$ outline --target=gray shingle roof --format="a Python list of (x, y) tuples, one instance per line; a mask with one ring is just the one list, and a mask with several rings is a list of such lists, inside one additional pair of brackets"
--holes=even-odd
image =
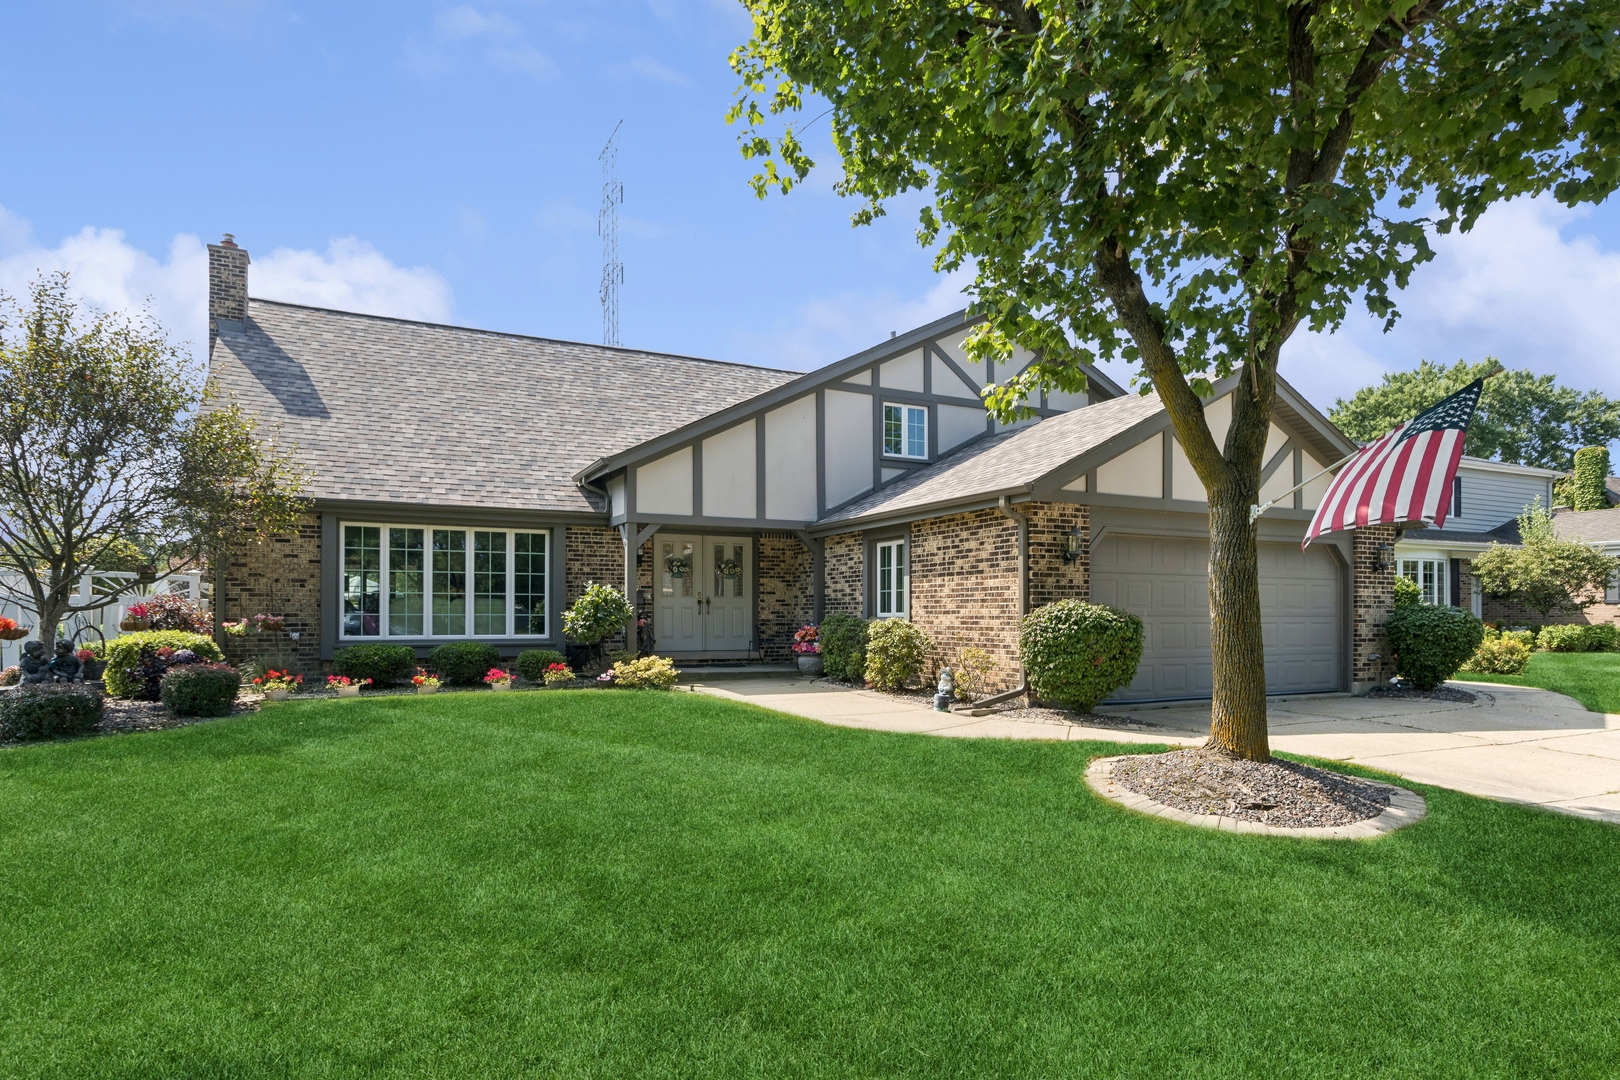
[(309, 494), (314, 498), (546, 511), (600, 512), (602, 500), (581, 490), (570, 476), (587, 464), (795, 378), (795, 372), (327, 310), (253, 299), (245, 323), (221, 322), (210, 360), (210, 373), (268, 426), (277, 426), (313, 479)]
[(1609, 544), (1620, 543), (1620, 507), (1580, 512), (1569, 510), (1556, 511), (1554, 517), (1554, 528), (1561, 538), (1578, 538), (1592, 544)]
[(1517, 523), (1511, 521), (1490, 531), (1478, 532), (1447, 528), (1439, 529), (1431, 528), (1409, 529), (1400, 534), (1403, 540), (1458, 544), (1488, 544), (1494, 542), (1513, 544), (1518, 543)]
[(940, 506), (1023, 491), (1057, 468), (1162, 411), (1157, 394), (1114, 398), (983, 440), (929, 467), (917, 470), (885, 487), (821, 519), (821, 524), (904, 514)]

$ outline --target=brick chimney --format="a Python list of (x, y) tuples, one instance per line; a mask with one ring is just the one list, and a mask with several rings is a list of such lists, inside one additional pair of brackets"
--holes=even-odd
[(219, 244), (208, 244), (209, 264), (209, 323), (210, 353), (218, 332), (218, 322), (222, 320), (241, 322), (247, 318), (247, 284), (249, 260), (248, 252), (237, 245), (232, 234), (226, 233)]

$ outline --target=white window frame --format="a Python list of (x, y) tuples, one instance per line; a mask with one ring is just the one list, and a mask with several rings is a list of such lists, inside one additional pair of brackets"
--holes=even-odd
[[(873, 550), (873, 602), (874, 618), (909, 618), (909, 589), (908, 540), (901, 538), (893, 540), (875, 542)], [(891, 575), (897, 571), (900, 579), (897, 584), (892, 577), (886, 589), (883, 576), (885, 555), (889, 556)], [(891, 610), (884, 610), (886, 602)]]
[[(927, 406), (895, 402), (883, 402), (883, 428), (882, 437), (883, 457), (911, 460), (927, 460), (929, 440), (929, 410)], [(890, 409), (898, 410), (900, 415), (900, 431), (901, 451), (889, 451), (887, 437), (888, 413)], [(910, 428), (913, 415), (920, 415), (922, 430), (922, 448), (920, 453), (910, 453)]]
[[(443, 641), (496, 639), (545, 640), (552, 637), (552, 594), (554, 574), (555, 530), (547, 528), (492, 526), (452, 526), (405, 522), (344, 521), (338, 524), (338, 588), (335, 600), (338, 610), (338, 637), (345, 642), (434, 639)], [(422, 633), (389, 634), (389, 611), (390, 533), (392, 529), (420, 530), (424, 535), (424, 545)], [(379, 529), (378, 634), (349, 634), (343, 609), (346, 593), (346, 531), (353, 526)], [(435, 530), (465, 533), (465, 576), (467, 580), (462, 634), (437, 634), (433, 632), (432, 534)], [(499, 532), (505, 534), (505, 615), (503, 632), (479, 634), (468, 632), (475, 617), (473, 580), (474, 532)], [(545, 551), (542, 565), (544, 606), (543, 629), (539, 632), (515, 633), (516, 535), (520, 533), (544, 535)]]
[(1620, 604), (1620, 569), (1617, 570), (1604, 590), (1604, 604)]
[(1421, 603), (1437, 606), (1450, 606), (1449, 577), (1449, 558), (1431, 553), (1403, 554), (1398, 557), (1398, 574), (1416, 582), (1419, 586)]

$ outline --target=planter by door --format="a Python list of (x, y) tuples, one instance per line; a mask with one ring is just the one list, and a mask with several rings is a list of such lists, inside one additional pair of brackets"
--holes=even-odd
[(801, 673), (808, 675), (821, 675), (823, 671), (823, 657), (819, 654), (798, 654), (797, 659), (797, 666)]

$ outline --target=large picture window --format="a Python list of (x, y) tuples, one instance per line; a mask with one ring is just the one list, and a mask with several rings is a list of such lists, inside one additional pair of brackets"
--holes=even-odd
[(878, 618), (906, 617), (908, 610), (906, 544), (903, 540), (875, 544), (875, 613)]
[(340, 636), (347, 639), (389, 637), (549, 637), (548, 583), (549, 533), (436, 528), (345, 523), (342, 527), (343, 556)]
[(904, 405), (884, 404), (883, 409), (883, 453), (888, 456), (922, 459), (927, 459), (928, 453), (927, 420), (929, 411), (924, 407)]

